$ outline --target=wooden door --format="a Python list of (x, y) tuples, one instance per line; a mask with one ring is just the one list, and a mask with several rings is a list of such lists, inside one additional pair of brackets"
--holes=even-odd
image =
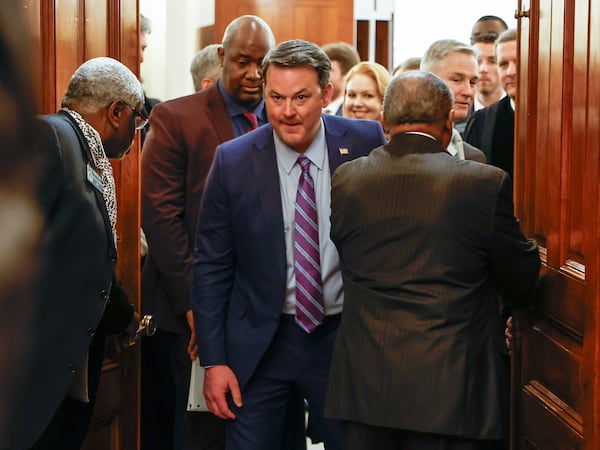
[[(382, 65), (390, 70), (392, 67), (392, 51), (393, 21), (389, 20), (377, 20), (372, 19), (368, 20), (356, 20), (356, 47), (360, 57), (361, 61), (368, 61), (372, 60)], [(371, 59), (370, 50), (371, 42), (373, 45), (373, 54)]]
[(515, 185), (517, 211), (527, 233), (537, 239), (541, 249), (544, 267), (536, 306), (529, 311), (517, 311), (513, 359), (512, 449), (566, 450), (571, 449), (596, 450), (600, 448), (599, 421), (600, 368), (599, 289), (599, 219), (600, 87), (597, 80), (600, 67), (600, 0), (520, 0), (520, 10), (529, 12), (529, 18), (520, 18), (519, 89), (517, 115)]
[[(53, 113), (59, 108), (62, 96), (75, 69), (86, 60), (98, 56), (112, 56), (126, 65), (139, 76), (138, 35), (138, 0), (22, 0), (24, 11), (33, 31), (34, 65), (37, 81), (35, 88), (38, 93), (40, 113)], [(139, 351), (135, 348), (125, 350), (117, 345), (114, 338), (109, 337), (92, 427), (83, 448), (87, 450), (133, 450), (139, 447)], [(123, 161), (113, 162), (117, 193), (118, 212), (117, 231), (119, 257), (116, 276), (127, 292), (131, 303), (139, 310), (140, 261), (139, 238), (140, 223), (139, 202), (140, 194), (139, 155), (139, 143), (136, 141), (130, 153)]]
[(240, 15), (253, 14), (263, 18), (271, 27), (278, 43), (291, 39), (304, 39), (322, 45), (333, 42), (343, 41), (354, 45), (354, 7), (353, 0), (255, 0), (215, 1), (215, 38), (220, 42), (224, 31), (229, 22)]

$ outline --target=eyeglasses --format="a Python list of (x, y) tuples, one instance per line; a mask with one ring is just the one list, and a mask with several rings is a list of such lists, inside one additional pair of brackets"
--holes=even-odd
[(136, 130), (140, 130), (144, 128), (148, 122), (149, 118), (147, 114), (143, 108), (139, 111), (138, 111), (133, 107), (127, 103), (123, 102), (134, 112), (135, 116), (135, 126)]

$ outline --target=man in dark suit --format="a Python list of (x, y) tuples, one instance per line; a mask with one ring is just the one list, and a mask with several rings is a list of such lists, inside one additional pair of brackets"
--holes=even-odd
[(172, 447), (173, 435), (165, 436), (162, 430), (175, 428), (173, 410), (180, 418), (185, 416), (184, 448), (224, 448), (224, 423), (209, 413), (184, 412), (192, 364), (186, 349), (191, 340), (195, 341), (190, 296), (192, 251), (201, 198), (207, 174), (217, 145), (247, 132), (253, 126), (244, 113), (254, 113), (258, 126), (266, 123), (262, 89), (261, 60), (276, 43), (269, 25), (257, 16), (243, 16), (233, 20), (224, 33), (223, 42), (218, 51), (223, 70), (218, 83), (198, 93), (158, 104), (153, 109), (150, 120), (151, 128), (144, 145), (142, 160), (142, 223), (150, 249), (142, 272), (142, 296), (143, 312), (156, 316), (158, 327), (156, 335), (144, 341), (142, 377), (142, 421), (145, 450), (155, 448), (161, 450)]
[(508, 396), (508, 380), (501, 368), (501, 325), (497, 318), (497, 291), (515, 303), (526, 300), (536, 281), (540, 265), (537, 245), (524, 236), (513, 213), (510, 177), (497, 167), (452, 158), (444, 151), (452, 135), (452, 94), (444, 82), (428, 72), (409, 72), (395, 77), (388, 87), (384, 101), (384, 123), (392, 136), (390, 143), (361, 158), (341, 166), (332, 178), (331, 235), (338, 250), (344, 279), (345, 307), (332, 361), (326, 414), (345, 421), (346, 450), (394, 449), (411, 450), (473, 450), (494, 448), (503, 431), (501, 405)]
[(330, 175), (341, 163), (363, 155), (386, 141), (379, 122), (347, 119), (320, 113), (331, 99), (332, 89), (329, 79), (330, 61), (318, 46), (305, 41), (285, 41), (265, 57), (263, 64), (265, 103), (270, 124), (218, 147), (205, 187), (194, 254), (192, 298), (201, 364), (206, 367), (204, 391), (209, 410), (227, 420), (227, 448), (238, 450), (266, 450), (279, 448), (287, 402), (293, 387), (297, 386), (308, 400), (315, 423), (327, 449), (342, 449), (341, 430), (337, 421), (323, 420), (322, 416), (331, 352), (342, 309), (342, 287), (337, 254), (329, 238), (329, 197)]
[(477, 148), (463, 142), (459, 128), (464, 126), (473, 103), (477, 78), (477, 62), (474, 50), (467, 45), (453, 39), (444, 39), (433, 42), (421, 59), (421, 70), (427, 71), (436, 75), (446, 82), (453, 92), (454, 98), (454, 125), (452, 137), (447, 149), (450, 154), (460, 159), (474, 160), (480, 162), (487, 162), (485, 155)]
[(115, 224), (117, 211), (114, 179), (108, 158), (120, 159), (129, 151), (136, 131), (145, 124), (141, 110), (144, 100), (141, 84), (129, 69), (114, 59), (102, 57), (89, 60), (77, 69), (71, 79), (62, 101), (62, 109), (56, 114), (44, 116), (36, 129), (37, 139), (44, 156), (37, 190), (41, 214), (41, 234), (37, 246), (38, 274), (34, 281), (36, 304), (21, 306), (31, 308), (33, 320), (21, 330), (32, 345), (28, 369), (15, 379), (14, 390), (23, 394), (17, 399), (25, 408), (10, 419), (11, 427), (0, 443), (1, 448), (79, 449), (86, 435), (93, 409), (102, 364), (105, 335), (138, 325), (126, 295), (115, 281), (114, 270), (117, 257)]
[(517, 34), (515, 29), (511, 29), (502, 33), (496, 41), (496, 54), (499, 68), (500, 80), (507, 95), (498, 102), (476, 112), (470, 121), (465, 132), (465, 141), (482, 149), (490, 163), (505, 170), (513, 177), (514, 155), (514, 127), (515, 117), (514, 113), (518, 82), (517, 57)]

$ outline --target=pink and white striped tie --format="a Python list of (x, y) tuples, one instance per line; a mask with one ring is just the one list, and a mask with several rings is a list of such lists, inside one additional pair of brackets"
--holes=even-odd
[(296, 321), (306, 332), (310, 333), (323, 322), (324, 314), (324, 309), (321, 274), (317, 209), (314, 183), (309, 171), (311, 161), (302, 154), (297, 161), (303, 170), (300, 176), (296, 199), (295, 216), (295, 241), (294, 245), (295, 253), (296, 303)]

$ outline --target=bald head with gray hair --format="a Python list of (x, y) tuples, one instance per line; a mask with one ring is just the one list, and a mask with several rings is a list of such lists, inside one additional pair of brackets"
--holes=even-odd
[(420, 65), (420, 70), (428, 72), (438, 73), (441, 69), (445, 61), (446, 56), (452, 53), (461, 53), (469, 55), (476, 59), (476, 55), (474, 49), (470, 46), (459, 41), (451, 39), (441, 39), (431, 44), (422, 58)]
[(432, 73), (420, 71), (411, 71), (396, 75), (390, 82), (386, 90), (383, 107), (384, 123), (385, 128), (389, 130), (398, 125), (413, 124), (441, 125), (448, 119), (454, 100), (452, 91), (444, 81)]
[(116, 100), (120, 100), (134, 107), (144, 103), (144, 96), (142, 86), (134, 74), (124, 65), (115, 59), (107, 57), (99, 57), (88, 60), (79, 67), (72, 76), (61, 103), (61, 107), (66, 107), (82, 114), (92, 114), (108, 106)]

